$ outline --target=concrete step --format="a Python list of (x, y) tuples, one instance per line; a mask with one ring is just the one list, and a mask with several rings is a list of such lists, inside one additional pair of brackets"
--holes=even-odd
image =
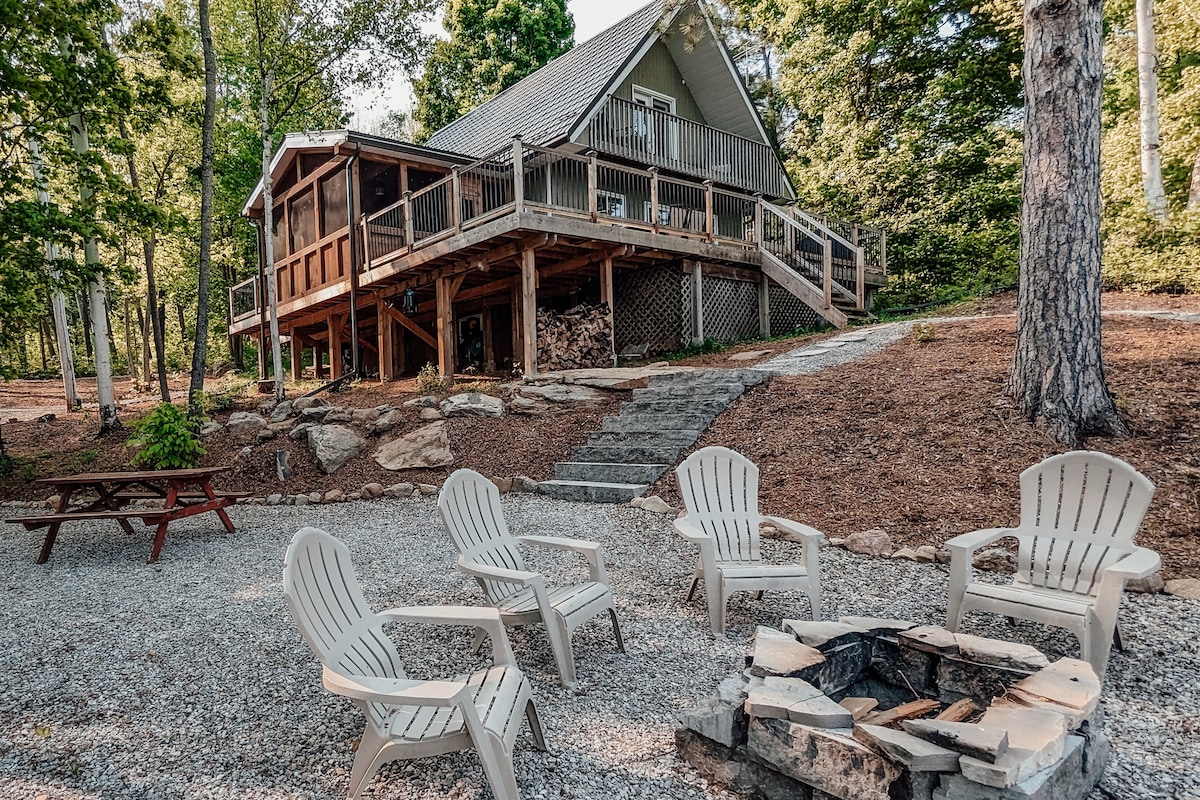
[(592, 462), (560, 462), (555, 464), (555, 478), (564, 481), (582, 481), (606, 483), (651, 484), (671, 467), (667, 464), (599, 463)]
[(601, 431), (626, 431), (633, 432), (651, 430), (702, 430), (708, 427), (715, 415), (673, 412), (667, 413), (626, 413), (622, 412), (619, 416), (611, 416), (603, 419)]
[(656, 446), (644, 445), (588, 445), (574, 448), (572, 452), (572, 460), (578, 462), (639, 464), (675, 464), (684, 446), (660, 445)]
[(724, 400), (711, 400), (707, 399), (689, 400), (681, 398), (665, 399), (630, 400), (621, 406), (621, 417), (630, 414), (701, 414), (714, 418), (728, 407), (729, 402)]
[(606, 503), (627, 503), (635, 497), (643, 495), (649, 488), (647, 484), (612, 483), (564, 480), (555, 480), (539, 482), (539, 492), (558, 499), (583, 502)]
[(601, 431), (593, 433), (589, 436), (588, 444), (595, 446), (617, 445), (628, 446), (654, 446), (667, 445), (681, 448), (689, 446), (695, 442), (700, 437), (700, 430), (679, 430), (673, 431), (659, 430), (657, 431)]

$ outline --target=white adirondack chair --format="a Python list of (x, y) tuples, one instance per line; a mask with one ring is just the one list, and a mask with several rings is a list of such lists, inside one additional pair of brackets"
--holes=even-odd
[[(1155, 486), (1126, 462), (1099, 452), (1077, 451), (1050, 457), (1021, 474), (1021, 518), (1019, 528), (982, 530), (957, 536), (946, 543), (952, 555), (947, 628), (957, 630), (966, 611), (983, 610), (1064, 628), (1076, 634), (1084, 657), (1103, 678), (1114, 637), (1121, 648), (1117, 617), (1125, 581), (1145, 577), (1159, 569), (1160, 559), (1156, 552), (1132, 544), (1150, 502)], [(1017, 572), (1011, 585), (997, 585), (973, 581), (972, 560), (975, 551), (1008, 536), (1018, 540)]]
[[(390, 761), (434, 755), (475, 747), (496, 800), (520, 800), (512, 763), (512, 751), (522, 715), (528, 720), (536, 748), (546, 750), (540, 725), (532, 700), (530, 685), (516, 663), (499, 615), (492, 609), (446, 606), (395, 608), (374, 614), (363, 599), (345, 544), (319, 529), (303, 528), (295, 535), (286, 555), (283, 578), (286, 603), (304, 638), (323, 666), (323, 684), (331, 692), (351, 698), (366, 716), (366, 725), (351, 772), (348, 797), (357, 799), (381, 765)], [(470, 626), (492, 637), (494, 667), (446, 680), (408, 680), (394, 643), (383, 631), (384, 624), (391, 622)]]
[[(756, 591), (760, 599), (764, 590), (806, 590), (813, 620), (821, 619), (818, 550), (823, 534), (812, 527), (782, 518), (759, 515), (758, 507), (758, 467), (740, 453), (723, 447), (705, 447), (695, 452), (677, 467), (676, 472), (687, 513), (674, 521), (676, 533), (699, 547), (700, 555), (686, 598), (691, 600), (700, 581), (704, 580), (712, 632), (716, 635), (724, 634), (727, 599), (733, 591)], [(760, 525), (764, 521), (803, 539), (802, 564), (774, 565), (764, 562), (760, 548)]]
[[(506, 626), (516, 626), (545, 621), (553, 653), (563, 686), (577, 683), (571, 644), (571, 632), (584, 622), (605, 611), (609, 613), (618, 650), (625, 651), (609, 581), (599, 543), (547, 536), (511, 536), (500, 505), (498, 487), (486, 477), (470, 469), (458, 469), (445, 481), (438, 502), (441, 518), (459, 555), (457, 569), (475, 578)], [(582, 555), (589, 564), (591, 581), (571, 585), (548, 587), (543, 576), (526, 568), (517, 544), (570, 550)]]

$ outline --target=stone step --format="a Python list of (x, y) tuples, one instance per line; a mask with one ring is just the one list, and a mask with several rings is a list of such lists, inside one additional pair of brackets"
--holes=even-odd
[(647, 384), (653, 388), (671, 385), (694, 385), (740, 383), (745, 386), (754, 386), (770, 378), (770, 373), (762, 370), (750, 368), (742, 369), (722, 369), (651, 376)]
[(630, 400), (621, 407), (621, 417), (630, 414), (701, 414), (715, 417), (727, 408), (729, 404), (726, 400), (710, 400), (706, 399), (690, 400), (677, 398), (667, 399)]
[(598, 446), (614, 445), (629, 446), (674, 446), (680, 448), (689, 446), (697, 441), (701, 432), (697, 430), (663, 430), (641, 431), (602, 431), (590, 434), (587, 445)]
[(572, 452), (572, 460), (578, 462), (615, 463), (638, 464), (659, 463), (674, 464), (684, 448), (680, 446), (669, 446), (589, 445), (574, 448)]
[(702, 430), (708, 427), (715, 415), (673, 412), (665, 413), (623, 413), (618, 416), (605, 417), (602, 423), (601, 431), (629, 431), (633, 432), (651, 430)]
[(719, 384), (674, 385), (655, 386), (633, 390), (633, 400), (643, 400), (698, 399), (730, 402), (740, 396), (746, 388), (740, 383), (721, 383)]
[(634, 498), (643, 495), (649, 488), (647, 484), (613, 483), (568, 480), (554, 480), (539, 482), (539, 492), (558, 499), (583, 502), (606, 503), (627, 503)]
[(637, 464), (581, 462), (560, 462), (555, 464), (555, 478), (562, 481), (582, 481), (606, 483), (651, 484), (670, 468), (669, 464)]

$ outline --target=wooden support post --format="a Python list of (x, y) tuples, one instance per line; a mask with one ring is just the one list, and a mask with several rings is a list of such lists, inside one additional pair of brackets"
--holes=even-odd
[(771, 337), (770, 310), (770, 280), (766, 274), (762, 274), (758, 289), (758, 299), (759, 327), (760, 337), (765, 339)]
[(856, 225), (851, 228), (851, 241), (854, 247), (856, 270), (856, 286), (855, 290), (856, 298), (856, 308), (860, 310), (865, 307), (865, 254), (863, 250), (859, 245), (859, 227)]
[(260, 330), (258, 338), (258, 365), (259, 381), (265, 381), (269, 376), (268, 372), (270, 360), (270, 347), (268, 339), (264, 332)]
[(379, 374), (380, 382), (395, 380), (394, 359), (394, 322), (384, 309), (385, 301), (379, 298), (376, 302), (378, 346)]
[(601, 278), (600, 282), (601, 302), (608, 306), (607, 318), (609, 330), (610, 348), (610, 354), (615, 361), (615, 343), (614, 308), (615, 310), (613, 279), (613, 258), (605, 257), (601, 263)]
[(331, 378), (335, 380), (342, 377), (342, 335), (344, 318), (340, 315), (331, 314), (327, 319), (328, 341), (329, 345)]
[(523, 357), (523, 327), (521, 321), (521, 286), (519, 282), (512, 286), (510, 294), (510, 300), (512, 327), (512, 350), (514, 363)]
[(514, 210), (518, 215), (523, 211), (524, 199), (524, 175), (522, 145), (521, 135), (513, 136), (512, 146), (513, 150), (512, 156), (514, 188)]
[(651, 173), (650, 190), (650, 211), (652, 228), (655, 233), (659, 233), (659, 190), (658, 167), (651, 167), (647, 170)]
[(753, 233), (753, 243), (762, 245), (763, 241), (763, 200), (762, 195), (755, 195)]
[(402, 207), (402, 211), (404, 218), (405, 243), (408, 252), (411, 253), (413, 248), (415, 232), (412, 210), (412, 191), (404, 191), (404, 204)]
[(716, 233), (715, 226), (714, 201), (714, 187), (711, 179), (704, 182), (705, 190), (705, 231), (708, 241), (713, 241)]
[(887, 238), (886, 231), (880, 230), (880, 269), (885, 276), (887, 272), (886, 242)]
[(302, 379), (303, 359), (303, 340), (297, 333), (293, 331), (290, 338), (291, 377), (295, 381)]
[(452, 166), (451, 181), (450, 221), (456, 233), (461, 232), (462, 218), (462, 195), (460, 171), (460, 166)]
[(315, 340), (312, 345), (312, 349), (314, 370), (314, 374), (317, 379), (324, 379), (327, 374), (327, 370), (323, 362), (324, 354), (328, 348), (321, 347)]
[(491, 306), (485, 301), (481, 314), (482, 318), (483, 354), (485, 371), (492, 372), (496, 369), (494, 342), (493, 318)]
[(824, 238), (822, 277), (823, 289), (823, 307), (827, 309), (832, 306), (832, 258), (833, 240), (826, 235)]
[(435, 284), (436, 290), (437, 314), (437, 345), (439, 374), (446, 380), (452, 380), (454, 373), (455, 342), (453, 320), (453, 305), (451, 295), (451, 279), (446, 277), (438, 277)]
[(589, 160), (587, 169), (588, 193), (588, 209), (591, 221), (595, 223), (598, 219), (598, 176), (597, 153), (595, 150), (589, 150), (587, 154)]
[(521, 323), (523, 343), (522, 355), (524, 375), (531, 376), (537, 373), (537, 363), (538, 357), (536, 317), (536, 259), (535, 250), (528, 248), (522, 252), (521, 273), (522, 277), (521, 294)]
[(703, 314), (703, 279), (701, 262), (697, 261), (686, 262), (691, 269), (693, 293), (692, 315), (693, 319), (693, 331), (692, 344), (701, 344), (705, 338)]

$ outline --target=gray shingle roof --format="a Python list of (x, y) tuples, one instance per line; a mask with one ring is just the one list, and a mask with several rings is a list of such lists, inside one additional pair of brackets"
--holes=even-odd
[(525, 142), (537, 145), (547, 144), (565, 135), (626, 62), (635, 55), (662, 15), (664, 0), (655, 0), (589, 40), (578, 45), (454, 122), (436, 132), (427, 142), (428, 146), (481, 158), (501, 148), (515, 135), (522, 135)]

